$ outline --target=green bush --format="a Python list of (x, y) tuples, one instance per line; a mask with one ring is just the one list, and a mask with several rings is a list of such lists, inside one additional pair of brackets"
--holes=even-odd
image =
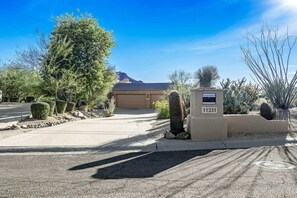
[(105, 108), (103, 112), (103, 113), (105, 117), (109, 117), (113, 116), (113, 115), (115, 108), (115, 100), (113, 96), (109, 101), (108, 99), (108, 108)]
[(45, 100), (41, 102), (44, 102), (50, 105), (49, 116), (52, 116), (55, 110), (56, 105), (55, 101), (49, 100)]
[(74, 111), (74, 108), (76, 104), (73, 102), (69, 102), (67, 103), (66, 112), (70, 112)]
[(48, 103), (42, 102), (36, 102), (38, 103), (33, 103), (31, 106), (31, 111), (33, 118), (38, 119), (46, 120), (49, 114), (50, 109), (50, 105)]
[(156, 111), (158, 114), (158, 119), (168, 119), (169, 117), (169, 104), (167, 100), (159, 100), (161, 101), (158, 101), (155, 103), (155, 107)]
[(65, 112), (67, 106), (67, 102), (62, 100), (58, 100), (56, 101), (57, 113), (62, 114)]

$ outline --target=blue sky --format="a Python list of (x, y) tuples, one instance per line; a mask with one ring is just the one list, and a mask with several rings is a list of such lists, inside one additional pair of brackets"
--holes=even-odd
[[(291, 34), (297, 34), (297, 0), (291, 0), (186, 0), (67, 0), (12, 0), (0, 2), (0, 60), (6, 61), (14, 58), (16, 49), (22, 49), (36, 42), (36, 29), (49, 35), (54, 25), (53, 17), (58, 16), (66, 12), (77, 13), (78, 8), (82, 13), (88, 12), (98, 19), (100, 25), (114, 34), (116, 45), (112, 50), (109, 62), (116, 66), (116, 70), (125, 72), (133, 78), (147, 82), (168, 82), (168, 74), (177, 69), (182, 69), (192, 73), (202, 66), (209, 65), (216, 65), (222, 78), (238, 79), (245, 76), (249, 78), (250, 72), (241, 59), (240, 44), (246, 44), (242, 35), (247, 31), (257, 34), (264, 20), (273, 25), (279, 25), (281, 31), (288, 26)], [(297, 57), (293, 56), (290, 67), (292, 71), (296, 71)]]

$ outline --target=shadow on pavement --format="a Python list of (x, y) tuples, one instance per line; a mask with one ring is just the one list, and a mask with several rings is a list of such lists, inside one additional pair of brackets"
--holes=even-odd
[[(203, 187), (203, 191), (199, 192), (199, 197), (213, 197), (219, 194), (224, 189), (230, 189), (239, 183), (246, 182), (246, 188), (242, 195), (244, 197), (252, 197), (258, 189), (257, 184), (263, 182), (271, 183), (273, 181), (266, 181), (267, 174), (275, 174), (276, 178), (278, 174), (286, 174), (284, 171), (268, 170), (264, 173), (265, 169), (255, 165), (256, 162), (263, 161), (282, 161), (297, 165), (296, 147), (274, 146), (243, 149), (219, 150), (189, 151), (150, 152), (131, 153), (75, 166), (68, 170), (73, 171), (98, 167), (97, 172), (90, 177), (101, 180), (110, 179), (145, 178), (154, 178), (170, 180), (170, 186), (180, 186), (180, 188), (174, 188), (168, 193), (168, 184), (158, 186), (158, 191), (161, 195), (163, 190), (167, 192), (166, 196), (169, 197), (177, 195), (183, 191), (191, 189), (202, 181), (208, 181)], [(285, 170), (290, 178), (297, 183), (295, 169), (290, 170)], [(273, 160), (270, 156), (274, 156)], [(275, 177), (272, 175), (271, 178)]]
[(160, 152), (147, 152), (131, 153), (118, 156), (102, 160), (79, 165), (69, 169), (70, 171), (77, 170), (85, 169), (102, 165), (105, 165), (109, 163), (116, 163), (103, 168), (99, 168), (96, 174), (91, 177), (98, 179), (112, 179), (135, 178), (148, 178), (185, 162), (195, 157), (199, 156), (203, 156), (207, 154), (212, 151), (205, 150), (203, 151), (192, 151)]

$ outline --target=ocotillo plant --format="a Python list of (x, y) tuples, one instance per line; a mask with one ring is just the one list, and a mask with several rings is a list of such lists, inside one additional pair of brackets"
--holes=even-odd
[(170, 132), (176, 135), (177, 134), (181, 132), (184, 132), (183, 121), (184, 123), (184, 115), (182, 101), (180, 94), (176, 91), (172, 91), (169, 95), (169, 100), (170, 126)]

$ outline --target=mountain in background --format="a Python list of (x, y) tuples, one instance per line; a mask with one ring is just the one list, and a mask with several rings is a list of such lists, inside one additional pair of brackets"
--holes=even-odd
[(123, 81), (125, 79), (130, 79), (128, 80), (132, 83), (143, 83), (143, 81), (140, 81), (139, 79), (139, 81), (132, 78), (127, 75), (126, 73), (119, 71), (120, 72), (116, 72), (118, 76), (118, 80), (121, 81)]

